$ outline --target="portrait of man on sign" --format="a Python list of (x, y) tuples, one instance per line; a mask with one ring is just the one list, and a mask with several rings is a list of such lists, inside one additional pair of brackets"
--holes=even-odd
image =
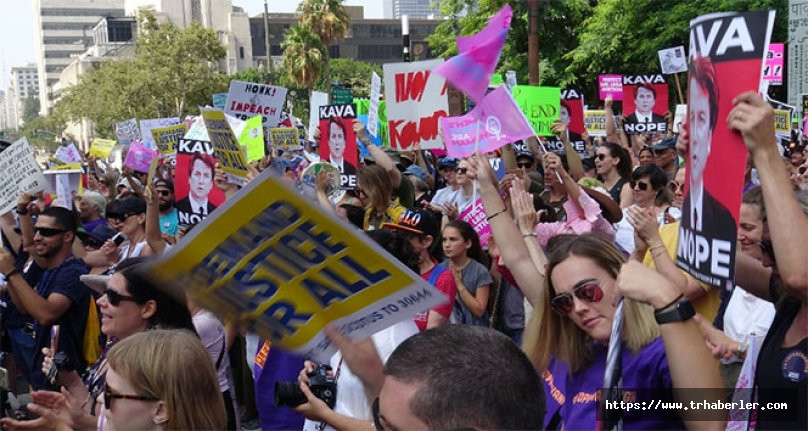
[(177, 202), (176, 207), (180, 215), (180, 224), (194, 224), (199, 222), (215, 210), (217, 206), (208, 198), (214, 188), (215, 159), (210, 155), (200, 152), (194, 152), (189, 161), (187, 182), (188, 186), (188, 194)]

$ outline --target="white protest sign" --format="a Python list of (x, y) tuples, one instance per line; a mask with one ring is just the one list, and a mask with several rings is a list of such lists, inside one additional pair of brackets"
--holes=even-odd
[(8, 213), (15, 205), (20, 193), (35, 193), (46, 188), (46, 180), (39, 167), (34, 156), (34, 151), (28, 144), (27, 139), (23, 137), (4, 150), (0, 155), (0, 171), (3, 175), (0, 181), (0, 214)]
[(367, 130), (373, 137), (378, 136), (378, 121), (379, 105), (381, 86), (381, 78), (374, 72), (372, 72), (369, 112), (368, 113)]
[(447, 86), (444, 78), (430, 71), (442, 63), (442, 59), (425, 61), (406, 63), (396, 63), (384, 64), (385, 96), (390, 146), (401, 151), (409, 150), (415, 143), (420, 143), (422, 149), (443, 149), (438, 130), (439, 119), (448, 116), (448, 101)]
[(687, 111), (687, 104), (677, 104), (676, 106), (673, 127), (673, 133), (679, 133), (682, 124), (685, 118)]
[(673, 74), (687, 71), (687, 59), (683, 46), (676, 46), (678, 47), (660, 50), (658, 52), (662, 74)]
[(81, 154), (79, 152), (74, 143), (71, 142), (67, 145), (62, 145), (58, 148), (54, 154), (55, 158), (65, 163), (70, 163), (81, 162), (82, 160)]
[(288, 90), (284, 87), (239, 81), (233, 80), (230, 84), (227, 102), (224, 109), (226, 113), (243, 120), (260, 114), (263, 118), (263, 124), (264, 128), (277, 127), (280, 121), (281, 114)]
[(179, 117), (172, 117), (170, 118), (161, 118), (140, 120), (141, 140), (141, 144), (150, 149), (158, 149), (153, 136), (150, 130), (157, 128), (163, 128), (181, 123)]
[(319, 118), (318, 114), (320, 107), (328, 105), (329, 101), (329, 95), (323, 92), (313, 91), (310, 98), (309, 124), (308, 127), (308, 141), (314, 141), (314, 132), (319, 126)]
[[(182, 138), (186, 140), (210, 141), (210, 139), (207, 128), (201, 115), (194, 120), (194, 122), (187, 132)], [(235, 136), (240, 136), (244, 130), (247, 123), (231, 115), (225, 114), (228, 123)]]

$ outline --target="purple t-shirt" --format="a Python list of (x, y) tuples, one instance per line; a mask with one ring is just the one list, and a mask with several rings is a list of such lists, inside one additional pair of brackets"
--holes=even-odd
[[(547, 409), (544, 421), (545, 429), (552, 422), (555, 415), (560, 415), (560, 422), (558, 428), (563, 424), (565, 430), (589, 430), (596, 429), (598, 405), (598, 391), (602, 388), (606, 361), (607, 347), (599, 344), (593, 344), (593, 360), (590, 367), (571, 376), (566, 365), (554, 359), (543, 375)], [(638, 354), (634, 354), (623, 344), (622, 353), (623, 399), (626, 401), (650, 404), (659, 400), (663, 402), (674, 402), (671, 391), (672, 383), (662, 339), (660, 336), (641, 350)], [(624, 430), (672, 429), (685, 429), (684, 425), (679, 418), (675, 410), (660, 410), (652, 409), (644, 410), (640, 409), (624, 411), (623, 418)]]

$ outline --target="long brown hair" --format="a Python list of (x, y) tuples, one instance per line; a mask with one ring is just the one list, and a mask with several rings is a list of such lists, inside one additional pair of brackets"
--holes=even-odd
[(357, 178), (360, 189), (368, 198), (368, 206), (373, 209), (380, 212), (387, 208), (390, 203), (393, 188), (393, 184), (387, 171), (382, 167), (378, 165), (371, 165), (363, 168), (358, 171)]
[(107, 356), (108, 366), (132, 385), (139, 395), (158, 399), (164, 402), (168, 418), (164, 429), (171, 430), (200, 430), (225, 429), (227, 420), (224, 403), (220, 390), (216, 373), (210, 356), (197, 336), (186, 330), (174, 330), (157, 329), (135, 334), (124, 339), (111, 348)]
[[(579, 372), (592, 363), (591, 347), (592, 341), (586, 332), (577, 326), (570, 318), (561, 316), (551, 310), (550, 303), (556, 292), (551, 279), (551, 274), (555, 267), (572, 255), (590, 259), (593, 263), (607, 272), (616, 279), (625, 258), (611, 243), (593, 234), (582, 235), (559, 235), (551, 239), (548, 244), (549, 255), (547, 272), (541, 303), (537, 305), (524, 334), (523, 349), (538, 370), (543, 371), (548, 367), (551, 359), (556, 358), (567, 364), (571, 373)], [(659, 336), (659, 329), (653, 317), (652, 307), (625, 298), (625, 315), (622, 336), (623, 341), (630, 350), (635, 353)]]

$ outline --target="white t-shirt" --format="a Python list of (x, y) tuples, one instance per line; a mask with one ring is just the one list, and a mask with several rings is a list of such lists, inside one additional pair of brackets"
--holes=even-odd
[[(771, 302), (761, 299), (746, 291), (740, 286), (736, 286), (725, 311), (723, 320), (725, 334), (732, 339), (741, 342), (748, 342), (752, 334), (756, 336), (763, 336), (768, 332), (775, 315), (775, 307)], [(724, 363), (743, 362), (733, 357), (722, 361)]]
[[(342, 357), (339, 351), (330, 359), (330, 364), (335, 374), (339, 368), (337, 382), (337, 401), (334, 409), (336, 413), (362, 420), (373, 421), (371, 406), (371, 401), (367, 399), (362, 382), (349, 368), (344, 362), (340, 365)], [(420, 332), (412, 319), (407, 319), (372, 335), (372, 339), (381, 358), (385, 362), (399, 344), (411, 336)], [(303, 430), (308, 431), (317, 431), (320, 423), (306, 419)], [(324, 430), (335, 430), (331, 426), (326, 426)]]

